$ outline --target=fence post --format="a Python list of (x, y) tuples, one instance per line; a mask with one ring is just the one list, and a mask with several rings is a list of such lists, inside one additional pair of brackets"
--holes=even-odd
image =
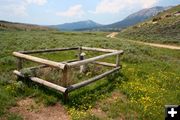
[[(68, 81), (69, 81), (68, 77), (70, 77), (68, 73), (69, 71), (69, 69), (66, 64), (63, 70), (62, 69), (63, 76), (62, 77), (63, 85), (66, 89), (68, 86)], [(64, 102), (65, 103), (67, 103), (68, 99), (68, 94), (66, 91), (64, 94), (63, 92)]]
[[(80, 73), (86, 73), (87, 71), (87, 65), (85, 64), (83, 65), (81, 65), (80, 68)], [(85, 59), (85, 55), (86, 55), (83, 51), (80, 55), (80, 60), (84, 60)]]
[(21, 70), (23, 66), (22, 67), (23, 60), (21, 58), (17, 58), (17, 69), (20, 70)]
[(81, 60), (81, 58), (82, 48), (80, 46), (78, 49), (78, 59)]
[(117, 54), (116, 59), (116, 67), (120, 66), (120, 54)]
[(65, 105), (67, 102), (68, 104), (68, 99), (69, 101), (68, 96), (68, 92), (64, 92), (66, 93), (63, 93), (63, 97)]

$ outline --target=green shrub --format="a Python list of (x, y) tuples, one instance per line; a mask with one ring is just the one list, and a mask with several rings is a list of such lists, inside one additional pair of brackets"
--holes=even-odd
[(25, 85), (20, 81), (16, 82), (15, 82), (6, 86), (6, 89), (11, 95), (16, 96), (22, 95), (25, 91)]
[(56, 104), (58, 100), (59, 99), (53, 96), (50, 96), (46, 95), (42, 98), (44, 99), (43, 102), (46, 106), (51, 106)]
[(7, 119), (10, 120), (22, 120), (24, 119), (20, 116), (15, 114), (10, 114)]

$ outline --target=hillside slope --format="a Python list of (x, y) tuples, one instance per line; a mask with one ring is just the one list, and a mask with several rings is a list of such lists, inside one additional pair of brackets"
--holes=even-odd
[(173, 7), (172, 8), (165, 11), (144, 22), (138, 24), (128, 28), (121, 31), (119, 36), (129, 38), (135, 40), (140, 40), (149, 42), (153, 42), (164, 43), (180, 45), (180, 5)]
[(159, 7), (154, 7), (146, 9), (143, 9), (130, 15), (123, 20), (106, 26), (104, 27), (109, 28), (124, 28), (129, 26), (134, 25), (140, 22), (142, 22), (147, 19), (152, 17), (153, 16), (157, 15), (158, 13), (163, 11), (164, 10), (168, 8), (169, 7), (161, 7), (157, 6)]
[(23, 30), (27, 31), (31, 31), (32, 29), (32, 31), (39, 30), (51, 30), (49, 28), (42, 26), (29, 24), (19, 23), (10, 22), (6, 21), (1, 21), (0, 19), (0, 31), (9, 30), (21, 30), (25, 31)]

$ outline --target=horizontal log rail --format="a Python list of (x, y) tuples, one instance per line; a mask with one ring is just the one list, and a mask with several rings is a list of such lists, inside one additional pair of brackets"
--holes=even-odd
[[(47, 65), (40, 65), (38, 66), (37, 66), (26, 68), (32, 70), (37, 69), (50, 67)], [(75, 59), (73, 60), (71, 60), (60, 62), (57, 63), (63, 63), (64, 64), (77, 61), (79, 60)]]
[(28, 55), (17, 52), (13, 52), (13, 55), (19, 58), (20, 58), (28, 60), (42, 64), (54, 67), (62, 69), (64, 69), (65, 65), (65, 64), (52, 61), (40, 58)]
[(64, 51), (71, 50), (75, 50), (80, 49), (78, 47), (75, 47), (71, 48), (58, 48), (52, 49), (38, 50), (24, 51), (19, 51), (20, 53), (27, 54), (31, 54), (40, 53), (51, 52)]
[(105, 66), (110, 67), (116, 67), (116, 64), (115, 64), (104, 62), (94, 61), (96, 62), (92, 62), (96, 64)]
[[(50, 82), (47, 81), (39, 78), (37, 77), (28, 77), (29, 79), (35, 82), (46, 86), (54, 89), (63, 93), (65, 93), (67, 88), (65, 88), (61, 86), (59, 86)], [(22, 73), (16, 70), (14, 70), (13, 73), (21, 77), (25, 77)]]
[(67, 86), (67, 91), (70, 92), (74, 90), (85, 86), (91, 83), (101, 79), (102, 78), (120, 69), (120, 67), (117, 67), (113, 69), (104, 73), (89, 79), (79, 83), (72, 85), (68, 87)]
[(107, 49), (97, 48), (83, 47), (82, 46), (82, 50), (93, 51), (105, 52), (109, 53), (110, 52), (117, 52), (118, 50)]
[(121, 54), (123, 54), (123, 52), (121, 49), (120, 51), (112, 52), (114, 53), (109, 53), (102, 55), (87, 59), (75, 62), (67, 63), (67, 65), (71, 67), (75, 66), (79, 66), (85, 64), (93, 62), (97, 60), (105, 58), (111, 56)]

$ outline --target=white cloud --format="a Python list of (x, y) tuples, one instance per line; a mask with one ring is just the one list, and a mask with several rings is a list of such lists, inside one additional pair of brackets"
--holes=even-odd
[(26, 11), (26, 6), (24, 4), (20, 3), (18, 4), (11, 4), (5, 5), (7, 4), (3, 5), (0, 5), (0, 15), (7, 16), (12, 16), (10, 17), (14, 16), (19, 17), (24, 17), (28, 15)]
[(142, 8), (146, 8), (151, 7), (159, 1), (160, 0), (101, 0), (99, 4), (97, 6), (95, 10), (95, 11), (92, 12), (97, 14), (102, 13), (111, 13), (111, 14), (120, 12), (121, 10), (131, 8), (129, 7), (133, 7), (140, 6)]
[(56, 15), (66, 17), (80, 17), (84, 15), (84, 12), (82, 8), (82, 5), (78, 4), (80, 5), (75, 5), (71, 7), (67, 10), (65, 11), (57, 12)]
[(141, 3), (143, 8), (147, 8), (151, 7), (156, 4), (159, 0), (140, 0)]
[(47, 4), (47, 0), (20, 0), (22, 1), (18, 0), (2, 0), (1, 4), (2, 3), (1, 5), (0, 3), (0, 15), (12, 16), (17, 17), (23, 17), (28, 16), (27, 9), (28, 6), (32, 4), (40, 6), (41, 4), (41, 6), (45, 4), (46, 2)]
[(46, 1), (48, 0), (26, 0), (24, 1), (28, 4), (32, 4), (43, 5), (48, 2)]

